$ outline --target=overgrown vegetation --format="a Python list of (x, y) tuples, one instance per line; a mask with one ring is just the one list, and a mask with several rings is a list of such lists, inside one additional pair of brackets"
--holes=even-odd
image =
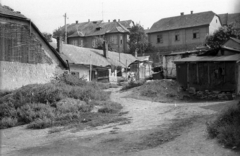
[[(56, 80), (50, 83), (44, 84), (33, 84), (22, 87), (19, 89), (9, 92), (1, 92), (0, 103), (0, 111), (1, 123), (0, 128), (6, 128), (24, 124), (29, 124), (27, 128), (43, 128), (52, 126), (57, 125), (64, 125), (70, 122), (79, 122), (87, 114), (91, 116), (92, 113), (117, 113), (121, 109), (121, 105), (117, 104), (113, 102), (109, 101), (109, 97), (110, 93), (102, 90), (103, 89), (109, 88), (112, 86), (100, 83), (94, 82), (89, 83), (83, 80), (69, 75), (65, 75), (60, 77)], [(97, 105), (99, 109), (95, 112), (91, 112)]]
[(240, 105), (238, 104), (239, 105), (234, 105), (223, 111), (219, 114), (215, 120), (207, 123), (207, 131), (209, 135), (210, 138), (216, 138), (218, 142), (226, 147), (234, 149), (240, 149)]
[(208, 36), (206, 40), (206, 44), (210, 46), (212, 48), (218, 48), (222, 45), (228, 40), (229, 40), (230, 37), (232, 37), (240, 39), (240, 31), (238, 31), (238, 30), (234, 28), (234, 24), (230, 24), (230, 25), (220, 27), (219, 30), (218, 30), (212, 35)]
[(125, 84), (122, 88), (121, 90), (123, 91), (126, 90), (140, 86), (144, 84), (145, 82), (145, 80), (141, 80), (143, 81), (130, 81), (130, 82)]

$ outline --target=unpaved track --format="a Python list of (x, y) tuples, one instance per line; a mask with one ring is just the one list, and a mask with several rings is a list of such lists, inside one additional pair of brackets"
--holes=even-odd
[(130, 122), (107, 125), (91, 129), (88, 129), (80, 131), (74, 131), (74, 133), (70, 130), (52, 134), (48, 134), (48, 129), (40, 130), (26, 130), (24, 126), (17, 127), (1, 131), (1, 154), (8, 156), (18, 155), (21, 156), (36, 155), (41, 156), (45, 155), (54, 156), (77, 156), (81, 155), (92, 156), (122, 155), (145, 156), (182, 156), (232, 156), (237, 156), (237, 154), (231, 151), (225, 149), (220, 146), (213, 140), (208, 140), (206, 134), (205, 120), (200, 120), (188, 129), (180, 136), (174, 140), (154, 148), (145, 150), (141, 150), (133, 152), (126, 152), (125, 150), (129, 146), (140, 141), (144, 136), (149, 135), (153, 130), (167, 128), (173, 119), (188, 118), (194, 116), (202, 116), (214, 114), (216, 111), (201, 108), (201, 106), (216, 105), (219, 103), (194, 103), (170, 104), (139, 100), (124, 97), (130, 94), (130, 92), (119, 92), (119, 89), (111, 89), (112, 92), (111, 97), (112, 100), (123, 105), (123, 112), (129, 112), (125, 115), (129, 120)]

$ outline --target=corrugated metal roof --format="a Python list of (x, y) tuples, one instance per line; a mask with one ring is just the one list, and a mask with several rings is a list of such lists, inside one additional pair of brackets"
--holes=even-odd
[(240, 54), (234, 54), (236, 55), (222, 56), (201, 56), (203, 57), (195, 56), (189, 57), (181, 59), (176, 60), (174, 61), (175, 63), (190, 62), (214, 62), (229, 61), (236, 61), (240, 60)]
[(165, 18), (161, 19), (153, 24), (151, 28), (148, 32), (149, 33), (171, 30), (178, 29), (186, 28), (199, 26), (206, 25), (210, 24), (210, 23), (215, 15), (215, 13), (211, 11), (207, 11), (209, 12), (204, 12), (192, 14), (184, 15), (173, 17)]

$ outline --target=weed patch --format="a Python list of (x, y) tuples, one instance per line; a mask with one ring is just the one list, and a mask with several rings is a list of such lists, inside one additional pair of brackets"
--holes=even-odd
[(212, 121), (207, 123), (207, 131), (209, 135), (210, 138), (216, 138), (218, 142), (226, 147), (240, 150), (240, 106), (238, 105), (234, 105), (223, 111), (218, 115), (216, 119)]
[[(0, 128), (6, 128), (15, 126), (19, 125), (28, 124), (28, 128), (38, 129), (43, 128), (49, 127), (57, 125), (65, 125), (70, 123), (68, 122), (76, 122), (83, 119), (83, 113), (91, 114), (91, 111), (94, 105), (99, 105), (101, 103), (102, 109), (100, 114), (105, 113), (117, 113), (121, 108), (119, 104), (108, 101), (109, 99), (110, 92), (106, 92), (101, 89), (109, 88), (105, 84), (94, 82), (87, 82), (84, 80), (75, 78), (74, 76), (66, 75), (56, 80), (46, 84), (33, 84), (25, 86), (13, 91), (9, 92), (1, 92), (0, 103), (0, 113), (1, 123)], [(101, 101), (97, 103), (95, 103), (91, 101)]]

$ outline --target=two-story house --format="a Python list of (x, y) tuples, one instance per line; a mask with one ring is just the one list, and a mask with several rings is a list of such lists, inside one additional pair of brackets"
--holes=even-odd
[(211, 11), (198, 13), (193, 13), (191, 10), (191, 13), (186, 15), (183, 13), (180, 14), (180, 16), (165, 18), (161, 19), (153, 24), (151, 28), (148, 32), (148, 38), (150, 43), (154, 46), (161, 52), (179, 52), (190, 51), (196, 49), (196, 47), (203, 45), (207, 36), (212, 34), (221, 27), (221, 22), (219, 18), (215, 13)]
[(134, 22), (130, 20), (125, 21), (115, 20), (106, 22), (100, 21), (91, 21), (89, 20), (88, 22), (80, 23), (77, 22), (68, 26), (68, 31), (70, 31), (74, 33), (68, 37), (68, 44), (70, 44), (82, 47), (92, 48), (96, 48), (96, 43), (98, 38), (101, 38), (105, 40), (109, 44), (110, 44), (113, 51), (120, 52), (127, 52), (128, 48), (127, 42), (128, 40), (130, 31), (129, 30), (134, 24)]

